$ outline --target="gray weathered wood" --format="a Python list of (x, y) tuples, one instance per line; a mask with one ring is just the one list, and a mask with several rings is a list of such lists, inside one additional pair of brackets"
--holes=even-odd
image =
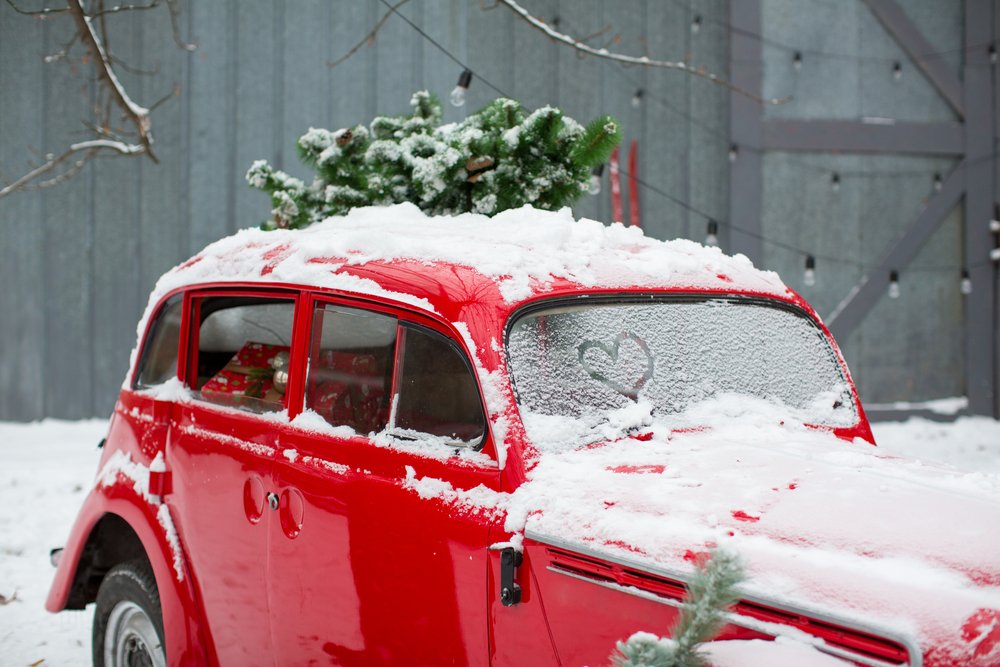
[[(129, 352), (136, 343), (135, 324), (146, 301), (147, 290), (142, 282), (143, 249), (148, 256), (151, 248), (143, 243), (140, 234), (142, 216), (141, 195), (143, 188), (142, 170), (138, 164), (148, 158), (96, 160), (87, 175), (93, 178), (93, 209), (94, 243), (91, 282), (93, 332), (92, 343), (94, 370), (94, 414), (105, 415), (110, 414), (129, 361)], [(114, 51), (125, 62), (137, 67), (142, 60), (143, 38), (143, 22), (141, 17), (128, 14), (116, 17), (112, 26), (115, 30)], [(141, 91), (142, 77), (125, 70), (120, 73), (123, 84), (131, 90)], [(159, 151), (159, 133), (154, 131)]]
[[(45, 352), (45, 298), (43, 277), (48, 267), (44, 259), (44, 230), (42, 226), (42, 193), (34, 192), (0, 200), (0, 286), (0, 344), (0, 419), (36, 419), (46, 415), (44, 374)], [(4, 13), (0, 19), (0, 45), (4, 66), (0, 68), (0, 90), (5, 91), (0, 122), (0, 176), (13, 179), (31, 167), (24, 149), (29, 147), (44, 152), (44, 125), (37, 121), (39, 110), (45, 107), (45, 67), (42, 61), (45, 45), (43, 37), (46, 25), (35, 21), (26, 25)]]
[[(45, 414), (70, 418), (86, 417), (93, 413), (93, 369), (91, 301), (90, 296), (93, 240), (92, 175), (88, 173), (80, 178), (75, 178), (44, 193), (40, 223), (44, 234), (43, 274), (45, 318), (45, 355), (44, 360)], [(45, 127), (44, 151), (58, 152), (82, 135), (79, 111), (91, 102), (91, 85), (85, 77), (75, 76), (70, 63), (59, 63), (47, 71), (41, 115)], [(66, 21), (51, 21), (46, 28), (45, 49), (55, 50), (72, 36), (74, 26)]]
[[(230, 137), (235, 135), (235, 62), (234, 53), (235, 35), (229, 30), (231, 15), (237, 9), (233, 4), (222, 2), (193, 2), (188, 11), (191, 38), (198, 41), (198, 50), (190, 56), (189, 78), (181, 92), (181, 102), (189, 113), (189, 147), (187, 180), (188, 198), (187, 220), (189, 245), (187, 251), (192, 254), (210, 242), (221, 237), (230, 229), (229, 214), (232, 209), (231, 193), (242, 184), (229, 182), (239, 175), (235, 165), (230, 169)], [(267, 199), (262, 196), (258, 200), (262, 209)], [(258, 216), (266, 217), (266, 210)]]

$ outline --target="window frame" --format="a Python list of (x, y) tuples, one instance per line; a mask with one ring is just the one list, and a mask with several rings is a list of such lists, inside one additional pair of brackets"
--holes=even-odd
[(181, 310), (178, 337), (178, 347), (176, 354), (175, 378), (181, 376), (183, 363), (182, 353), (184, 344), (187, 310), (186, 297), (183, 293), (175, 291), (163, 297), (156, 310), (145, 328), (134, 366), (131, 370), (128, 386), (132, 391), (144, 391), (160, 385), (139, 385), (139, 379), (147, 361), (154, 336), (168, 308), (175, 303), (179, 303)]
[(285, 391), (287, 412), (291, 420), (301, 412), (304, 384), (300, 369), (304, 364), (301, 358), (303, 345), (300, 321), (303, 311), (303, 291), (285, 288), (268, 288), (255, 285), (243, 287), (237, 286), (214, 288), (194, 288), (185, 293), (185, 312), (187, 316), (186, 326), (182, 336), (183, 374), (179, 374), (185, 387), (198, 404), (236, 410), (242, 414), (260, 416), (256, 412), (233, 406), (226, 406), (201, 398), (196, 388), (201, 323), (201, 304), (206, 299), (231, 297), (236, 298), (256, 298), (274, 301), (289, 301), (293, 307), (291, 340), (289, 346), (289, 381)]
[[(316, 308), (327, 304), (377, 313), (392, 317), (396, 320), (396, 338), (394, 346), (392, 381), (388, 396), (391, 403), (396, 392), (405, 344), (405, 334), (401, 330), (408, 326), (438, 335), (457, 353), (472, 376), (484, 424), (483, 435), (475, 445), (451, 448), (457, 451), (468, 451), (483, 452), (487, 443), (492, 442), (488, 407), (485, 403), (484, 394), (476, 368), (468, 351), (454, 329), (426, 315), (399, 307), (372, 300), (348, 297), (322, 292), (306, 292), (302, 305), (302, 321), (308, 321), (305, 331), (307, 354), (303, 355), (302, 392), (302, 410), (306, 407), (304, 401), (305, 386), (308, 379), (308, 364), (312, 351), (312, 317)], [(496, 459), (495, 446), (487, 452), (492, 458)], [(356, 434), (360, 439), (369, 440), (366, 434)], [(406, 440), (400, 437), (399, 441), (405, 446)]]

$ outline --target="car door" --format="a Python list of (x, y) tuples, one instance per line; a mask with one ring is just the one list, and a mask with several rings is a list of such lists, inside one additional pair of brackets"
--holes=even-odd
[(290, 348), (296, 295), (289, 293), (258, 293), (236, 290), (227, 292), (199, 293), (191, 295), (185, 378), (190, 397), (178, 402), (176, 423), (167, 448), (167, 462), (172, 474), (172, 489), (168, 499), (208, 621), (220, 665), (273, 665), (265, 581), (269, 515), (268, 491), (273, 487), (273, 464), (276, 451), (274, 420), (267, 415), (286, 410), (287, 398), (274, 386), (271, 359)]
[(277, 664), (408, 665), (486, 664), (488, 660), (486, 604), (486, 561), (490, 529), (499, 518), (459, 498), (462, 492), (482, 485), (485, 496), (500, 487), (496, 460), (477, 450), (487, 439), (481, 398), (465, 353), (440, 329), (389, 309), (321, 299), (314, 304), (304, 412), (283, 435), (273, 477), (280, 496), (279, 521), (271, 525), (268, 585)]

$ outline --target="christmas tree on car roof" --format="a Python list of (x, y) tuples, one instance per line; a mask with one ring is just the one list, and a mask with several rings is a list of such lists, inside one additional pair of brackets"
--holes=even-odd
[(271, 195), (273, 217), (262, 225), (266, 228), (301, 228), (331, 216), (342, 215), (354, 207), (412, 202), (430, 215), (450, 215), (469, 212), (491, 215), (528, 204), (544, 210), (556, 210), (574, 203), (589, 187), (592, 168), (606, 161), (620, 139), (619, 123), (609, 116), (599, 117), (585, 127), (550, 105), (529, 113), (515, 100), (499, 98), (460, 122), (441, 125), (442, 107), (437, 98), (425, 91), (415, 93), (411, 99), (412, 113), (403, 117), (379, 116), (367, 127), (360, 125), (335, 131), (311, 127), (297, 142), (298, 155), (317, 173), (311, 185), (258, 160), (245, 175), (250, 185)]

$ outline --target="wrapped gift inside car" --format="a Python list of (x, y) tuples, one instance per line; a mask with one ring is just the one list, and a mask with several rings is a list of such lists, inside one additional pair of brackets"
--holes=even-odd
[(280, 382), (275, 382), (276, 369), (286, 366), (289, 347), (284, 345), (273, 345), (247, 341), (225, 366), (207, 381), (201, 389), (202, 396), (214, 402), (237, 405), (253, 405), (262, 410), (279, 410), (285, 407), (284, 385)]

